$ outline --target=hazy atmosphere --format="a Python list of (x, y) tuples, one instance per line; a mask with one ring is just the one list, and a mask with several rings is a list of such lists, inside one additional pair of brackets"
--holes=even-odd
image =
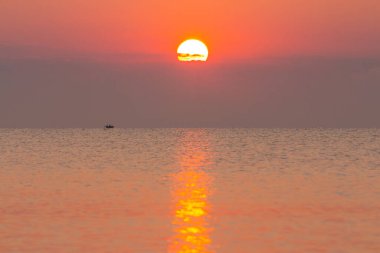
[[(82, 1), (17, 1), (0, 1), (0, 127), (98, 127), (109, 121), (120, 127), (379, 127), (380, 87), (380, 3), (376, 1), (313, 1), (300, 5), (300, 1), (239, 1), (239, 5), (226, 1), (193, 1), (179, 5), (173, 0), (140, 2), (115, 0), (106, 2)], [(175, 51), (181, 40), (194, 36), (207, 42), (210, 52), (207, 64), (186, 65), (177, 61)]]
[(1, 127), (100, 127), (107, 121), (125, 127), (371, 127), (380, 126), (378, 111), (380, 107), (380, 60), (370, 59), (333, 59), (301, 58), (269, 61), (265, 63), (223, 63), (206, 66), (192, 66), (188, 69), (175, 63), (152, 62), (148, 63), (109, 63), (92, 61), (88, 59), (32, 59), (3, 59), (0, 66), (0, 80), (1, 84), (0, 103)]

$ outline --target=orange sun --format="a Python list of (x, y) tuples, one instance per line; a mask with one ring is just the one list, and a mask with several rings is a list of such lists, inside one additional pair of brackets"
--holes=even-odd
[(202, 42), (199, 40), (194, 39), (190, 39), (185, 41), (180, 44), (177, 50), (178, 58), (178, 60), (183, 62), (196, 61), (207, 61), (208, 55), (208, 49), (206, 45)]

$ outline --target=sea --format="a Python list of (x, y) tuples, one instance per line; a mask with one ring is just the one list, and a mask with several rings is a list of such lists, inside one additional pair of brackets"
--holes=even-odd
[(0, 253), (11, 253), (194, 253), (380, 253), (380, 129), (119, 129), (108, 129), (0, 129)]

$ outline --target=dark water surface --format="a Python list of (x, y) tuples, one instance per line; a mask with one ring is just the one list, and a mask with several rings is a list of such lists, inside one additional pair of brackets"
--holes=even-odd
[(133, 129), (93, 130), (69, 129), (63, 130), (1, 129), (0, 134), (0, 252), (65, 253), (89, 252), (158, 253), (284, 253), (312, 252), (351, 253), (380, 252), (380, 130), (372, 129), (323, 130), (319, 129), (302, 130), (230, 129)]

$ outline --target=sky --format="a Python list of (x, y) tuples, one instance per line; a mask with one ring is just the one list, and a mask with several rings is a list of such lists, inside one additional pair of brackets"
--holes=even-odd
[[(294, 0), (198, 0), (188, 1), (160, 0), (133, 1), (110, 0), (106, 1), (92, 0), (0, 0), (0, 127), (100, 127), (109, 122), (121, 127), (380, 127), (378, 112), (380, 105), (380, 2), (376, 0), (312, 0), (308, 1)], [(181, 42), (189, 38), (201, 39), (209, 47), (209, 60), (202, 64), (181, 63), (177, 61), (176, 49)]]

